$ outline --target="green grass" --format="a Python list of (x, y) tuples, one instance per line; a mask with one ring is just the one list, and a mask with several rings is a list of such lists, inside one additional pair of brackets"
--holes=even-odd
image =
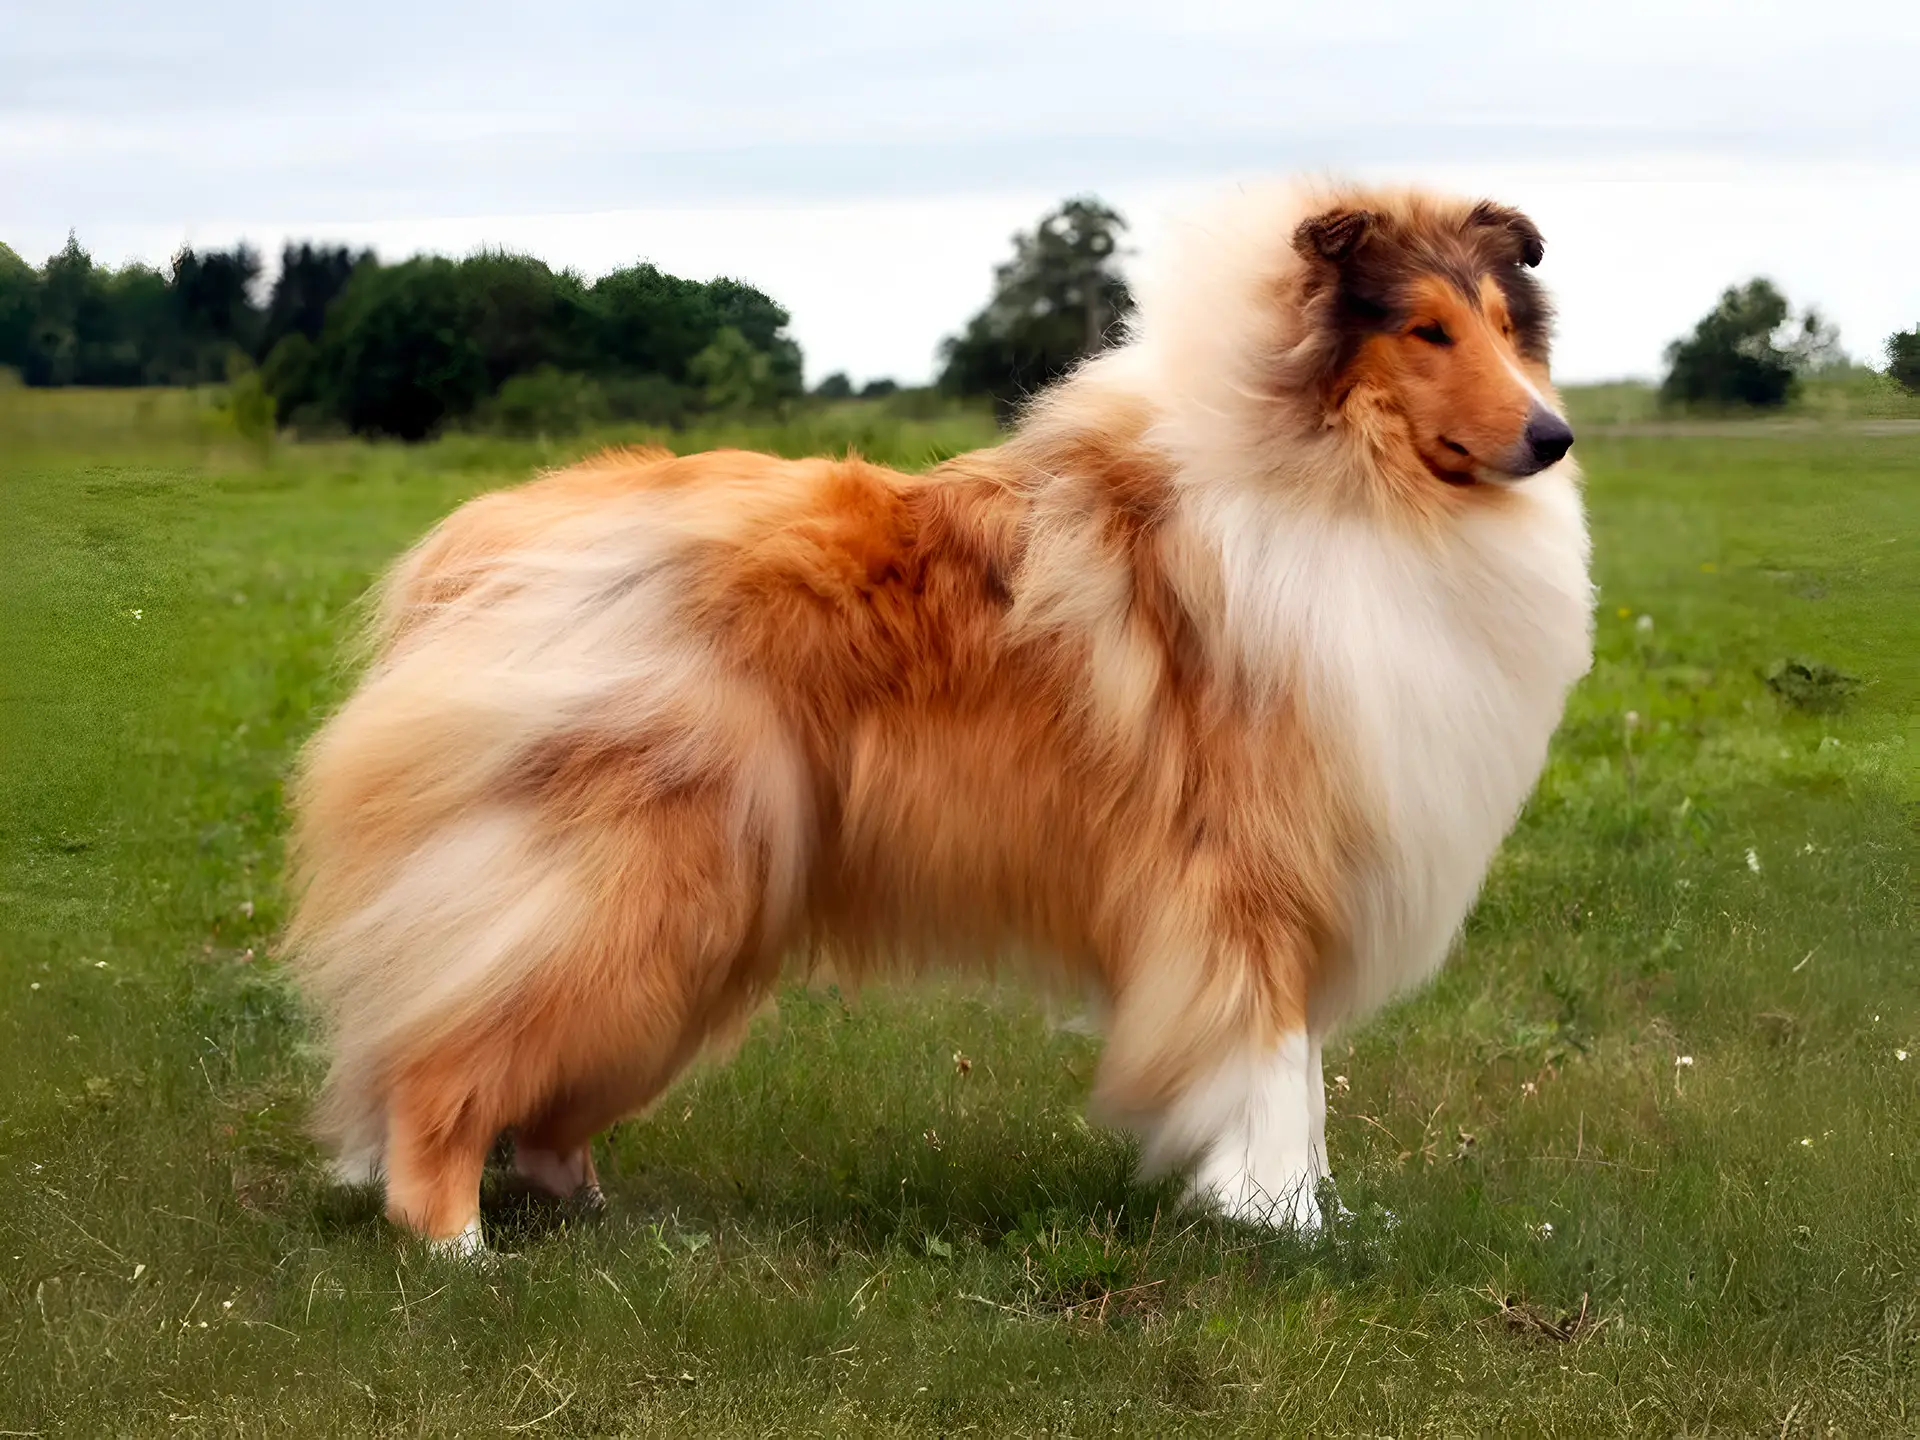
[(1778, 411), (1686, 414), (1663, 407), (1657, 387), (1642, 381), (1621, 381), (1566, 387), (1562, 392), (1575, 429), (1591, 433), (1595, 428), (1642, 427), (1683, 422), (1710, 423), (1843, 424), (1868, 421), (1920, 422), (1920, 395), (1908, 393), (1887, 374), (1856, 365), (1807, 377), (1801, 381), (1787, 404)]
[[(352, 603), (382, 562), (457, 501), (564, 453), (460, 438), (422, 449), (288, 445), (262, 460), (198, 426), (128, 431), (108, 398), (63, 397), (90, 416), (0, 432), (0, 1357), (0, 1431), (51, 1434), (1061, 1434), (1887, 1434), (1920, 1432), (1920, 995), (1913, 871), (1920, 701), (1920, 436), (1618, 437), (1585, 442), (1601, 592), (1598, 665), (1576, 695), (1546, 775), (1439, 984), (1373, 1021), (1333, 1054), (1331, 1148), (1349, 1218), (1312, 1243), (1194, 1220), (1130, 1181), (1128, 1146), (1078, 1118), (1098, 1048), (1015, 988), (792, 993), (729, 1067), (703, 1071), (601, 1147), (612, 1213), (584, 1228), (507, 1219), (494, 1232), (517, 1256), (482, 1271), (435, 1261), (386, 1230), (371, 1199), (329, 1191), (301, 1125), (317, 1064), (273, 967), (286, 765), (345, 684), (337, 650)], [(789, 449), (846, 443), (911, 464), (966, 443), (978, 421), (899, 422), (852, 410), (771, 437)], [(1859, 680), (1830, 713), (1787, 704), (1763, 679), (1785, 657), (1827, 664)]]

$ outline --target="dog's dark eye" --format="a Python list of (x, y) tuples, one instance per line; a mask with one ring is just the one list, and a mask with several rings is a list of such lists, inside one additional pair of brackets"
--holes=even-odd
[(1435, 346), (1450, 346), (1455, 342), (1440, 322), (1431, 322), (1413, 328), (1411, 334)]

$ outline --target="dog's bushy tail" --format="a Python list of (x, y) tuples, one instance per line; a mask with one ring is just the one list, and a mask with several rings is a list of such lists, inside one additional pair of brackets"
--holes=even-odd
[(357, 691), (306, 747), (294, 781), (290, 858), (296, 901), (288, 938), (290, 971), (325, 1027), (333, 1061), (315, 1126), (344, 1169), (373, 1173), (384, 1141), (386, 1096), (394, 1066), (490, 1007), (508, 1003), (525, 977), (566, 956), (599, 903), (588, 824), (552, 797), (554, 774), (602, 756), (617, 760), (628, 811), (692, 784), (716, 783), (740, 825), (769, 854), (768, 885), (797, 888), (804, 794), (778, 725), (743, 680), (729, 675), (684, 613), (684, 598), (727, 535), (726, 507), (694, 487), (650, 489), (647, 476), (665, 452), (614, 455), (462, 508), (398, 563), (383, 583), (367, 640), (369, 667)]

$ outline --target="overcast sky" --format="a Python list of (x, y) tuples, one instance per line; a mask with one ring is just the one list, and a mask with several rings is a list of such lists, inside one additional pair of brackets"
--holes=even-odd
[(891, 0), (552, 1), (536, 7), (489, 0), (346, 0), (300, 7), (121, 0), (0, 1), (0, 237), (36, 264), (73, 229), (99, 260), (162, 262), (183, 243), (218, 247), (245, 237), (273, 255), (287, 236), (372, 244), (384, 257), (506, 244), (590, 275), (643, 258), (694, 277), (735, 273), (790, 307), (810, 372), (926, 379), (937, 343), (983, 301), (1010, 234), (1066, 194), (1097, 192), (1127, 213), (1144, 252), (1183, 203), (1234, 181), (1310, 170), (1423, 181), (1494, 195), (1532, 212), (1549, 239), (1544, 275), (1562, 304), (1556, 367), (1563, 381), (1658, 372), (1662, 348), (1733, 281), (1763, 272), (1837, 321), (1852, 353), (1877, 358), (1882, 337), (1920, 317), (1920, 4), (1678, 0), (1235, 3), (1231, 0), (971, 0), (962, 6)]

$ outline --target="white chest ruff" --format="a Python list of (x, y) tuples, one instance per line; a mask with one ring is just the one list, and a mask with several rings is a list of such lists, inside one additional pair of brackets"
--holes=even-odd
[(1350, 881), (1347, 918), (1352, 951), (1314, 1003), (1316, 1032), (1358, 1016), (1437, 970), (1477, 893), (1489, 863), (1537, 779), (1569, 689), (1591, 664), (1591, 599), (1584, 518), (1571, 464), (1529, 481), (1514, 505), (1467, 517), (1437, 550), (1357, 521), (1247, 515), (1218, 533), (1226, 568), (1229, 628), (1249, 676), (1269, 675), (1301, 694), (1316, 730), (1330, 742), (1367, 830), (1371, 860)]

